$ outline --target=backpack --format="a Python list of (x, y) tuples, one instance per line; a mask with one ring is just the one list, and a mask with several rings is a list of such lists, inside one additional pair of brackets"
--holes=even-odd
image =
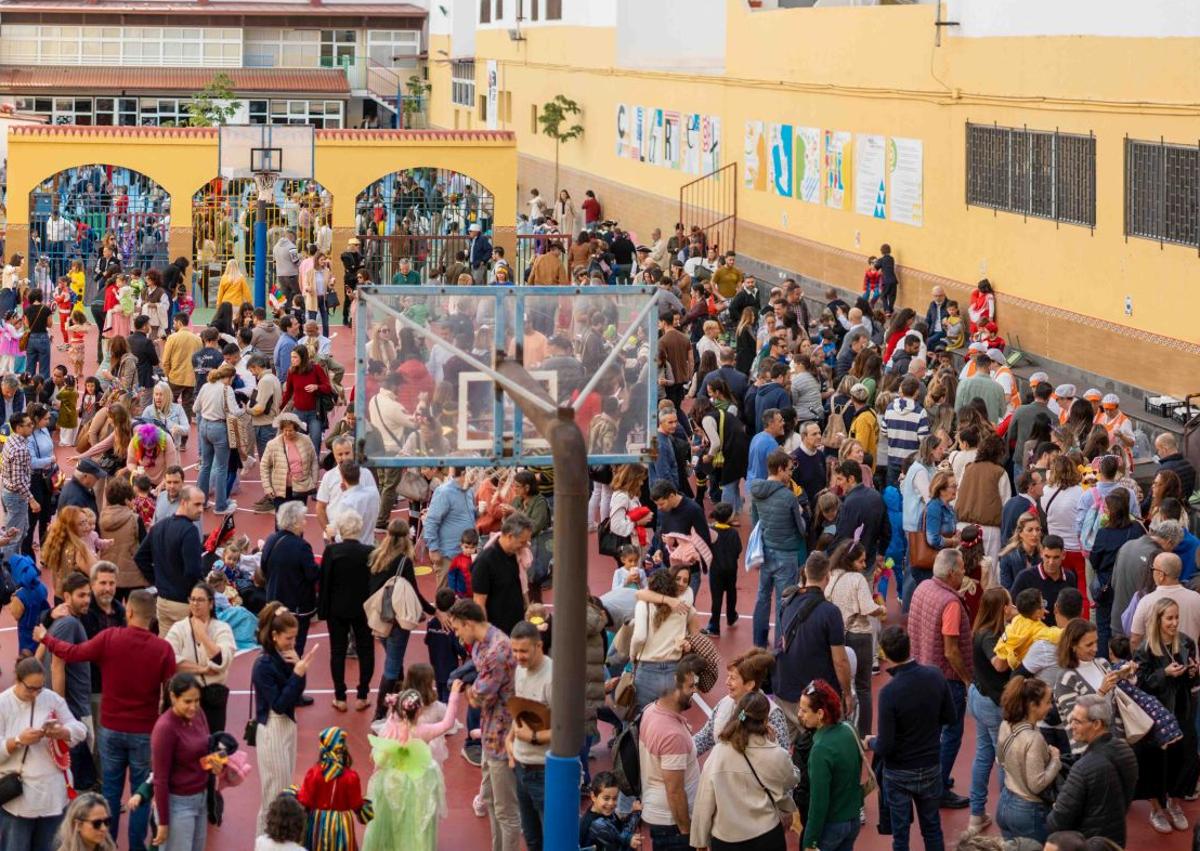
[(619, 790), (624, 794), (631, 797), (640, 798), (642, 794), (639, 745), (640, 723), (644, 709), (642, 709), (624, 727), (616, 736), (612, 750), (612, 772), (615, 776)]
[(1080, 535), (1081, 547), (1085, 553), (1089, 553), (1094, 547), (1096, 536), (1103, 524), (1104, 514), (1104, 499), (1100, 496), (1098, 486), (1093, 486), (1089, 492), (1092, 497), (1092, 501), (1086, 511), (1081, 527)]

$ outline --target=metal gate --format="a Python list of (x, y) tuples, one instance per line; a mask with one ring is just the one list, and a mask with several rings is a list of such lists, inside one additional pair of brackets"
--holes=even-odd
[(694, 224), (704, 231), (708, 246), (717, 248), (723, 252), (736, 251), (738, 166), (736, 161), (700, 177), (681, 186), (679, 200), (679, 221), (689, 230)]
[[(202, 302), (206, 307), (215, 295), (221, 277), (230, 260), (237, 260), (248, 281), (254, 278), (253, 230), (257, 213), (257, 189), (251, 179), (226, 179), (218, 177), (212, 180), (193, 196), (193, 262)], [(332, 250), (332, 196), (317, 181), (299, 180), (276, 181), (274, 201), (267, 205), (268, 253), (285, 230), (292, 230), (296, 235), (296, 244), (302, 251), (311, 243), (327, 253)], [(269, 287), (274, 281), (274, 263), (268, 262), (267, 277)]]
[(115, 255), (125, 269), (144, 269), (167, 264), (171, 198), (164, 189), (148, 177), (127, 168), (100, 163), (63, 170), (45, 180), (32, 191), (29, 198), (30, 220), (28, 263), (31, 278), (35, 277), (39, 258), (46, 257), (51, 282), (68, 272), (74, 260), (82, 263), (87, 279), (87, 299), (93, 297), (96, 288), (94, 268), (105, 244), (112, 244)]
[(356, 200), (356, 230), (360, 235), (371, 234), (378, 236), (409, 235), (426, 235), (437, 236), (467, 234), (470, 224), (479, 223), (484, 233), (490, 232), (494, 218), (494, 196), (486, 187), (464, 174), (452, 170), (424, 167), (394, 172), (367, 186)]

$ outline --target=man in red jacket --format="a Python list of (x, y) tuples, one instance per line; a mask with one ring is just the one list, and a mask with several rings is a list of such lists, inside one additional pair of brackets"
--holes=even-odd
[[(150, 738), (159, 713), (162, 686), (174, 675), (177, 667), (170, 644), (148, 629), (155, 616), (155, 598), (152, 592), (138, 589), (130, 595), (127, 606), (127, 626), (106, 629), (82, 644), (72, 644), (49, 635), (42, 624), (35, 628), (34, 637), (56, 656), (69, 663), (94, 662), (99, 666), (102, 677), (99, 738), (102, 767), (102, 789), (112, 815), (112, 836), (118, 836), (121, 801), (127, 773), (131, 792), (145, 782), (150, 770)], [(129, 847), (132, 851), (144, 851), (150, 808), (139, 808), (130, 814)]]

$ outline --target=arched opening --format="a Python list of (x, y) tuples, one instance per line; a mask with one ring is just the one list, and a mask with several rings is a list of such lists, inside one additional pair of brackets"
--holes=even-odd
[(470, 176), (453, 170), (419, 167), (393, 172), (371, 183), (357, 196), (355, 228), (363, 243), (363, 253), (373, 280), (383, 283), (399, 282), (398, 269), (400, 259), (409, 259), (422, 281), (440, 280), (454, 262), (456, 253), (467, 249), (469, 226), (478, 223), (484, 233), (490, 232), (494, 219), (495, 196), (489, 189)]
[(61, 170), (37, 185), (30, 193), (29, 272), (31, 281), (36, 285), (51, 287), (58, 278), (69, 273), (76, 261), (82, 266), (87, 282), (86, 298), (91, 299), (96, 289), (96, 266), (106, 244), (112, 246), (112, 254), (124, 269), (144, 269), (167, 264), (171, 197), (157, 182), (133, 169), (109, 164), (91, 164)]
[[(253, 235), (257, 209), (258, 192), (253, 179), (228, 179), (216, 177), (194, 194), (192, 201), (193, 245), (194, 267), (197, 273), (202, 302), (206, 307), (215, 296), (220, 279), (230, 260), (236, 260), (249, 281), (253, 280), (255, 269)], [(269, 261), (271, 248), (286, 230), (296, 233), (296, 243), (303, 252), (310, 243), (327, 253), (332, 249), (332, 195), (315, 180), (280, 180), (275, 183), (274, 199), (267, 204), (266, 215), (268, 238), (268, 287), (273, 283), (273, 264)]]

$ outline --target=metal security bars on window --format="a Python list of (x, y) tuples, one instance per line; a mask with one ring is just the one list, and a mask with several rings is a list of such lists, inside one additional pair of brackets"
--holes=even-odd
[(1096, 202), (1095, 136), (974, 124), (968, 123), (966, 137), (966, 200), (968, 204), (1095, 228)]
[(1200, 252), (1200, 144), (1188, 146), (1168, 144), (1161, 140), (1154, 142), (1133, 140), (1125, 137), (1125, 208), (1124, 225), (1125, 235), (1196, 247)]

